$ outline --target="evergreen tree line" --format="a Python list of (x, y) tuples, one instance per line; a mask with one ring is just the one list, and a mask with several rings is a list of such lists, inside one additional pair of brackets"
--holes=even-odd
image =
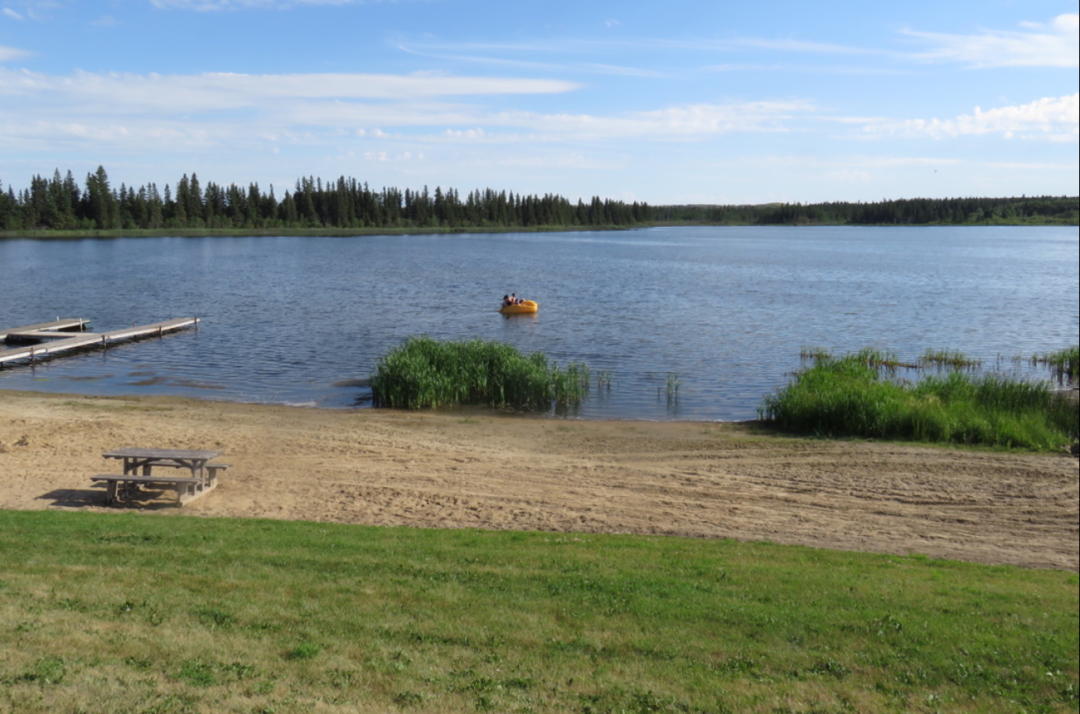
[(576, 204), (558, 195), (533, 196), (489, 189), (471, 191), (463, 200), (456, 190), (435, 188), (434, 192), (385, 188), (375, 191), (353, 179), (342, 177), (333, 182), (303, 177), (278, 200), (272, 186), (266, 192), (256, 184), (222, 186), (209, 181), (203, 186), (195, 173), (183, 176), (172, 190), (167, 184), (162, 192), (154, 183), (135, 189), (121, 184), (118, 190), (111, 187), (105, 168), (100, 167), (80, 186), (69, 171), (62, 178), (58, 169), (50, 180), (35, 175), (28, 189), (18, 192), (0, 185), (0, 231), (57, 230), (195, 229), (199, 230), (421, 228), (572, 226), (628, 226), (651, 222), (649, 205), (593, 198), (588, 204), (580, 200)]
[(26, 231), (159, 230), (180, 229), (213, 230), (453, 228), (505, 228), (601, 226), (623, 227), (661, 223), (733, 225), (859, 225), (1080, 224), (1080, 197), (910, 199), (869, 203), (772, 204), (735, 206), (703, 205), (651, 206), (645, 203), (593, 199), (574, 203), (558, 195), (533, 196), (489, 189), (471, 191), (463, 200), (455, 189), (417, 190), (386, 188), (376, 191), (354, 179), (342, 177), (333, 182), (303, 177), (278, 200), (272, 185), (266, 192), (256, 184), (222, 186), (208, 181), (204, 187), (194, 173), (161, 190), (153, 183), (136, 189), (122, 185), (114, 190), (103, 166), (78, 185), (70, 171), (62, 177), (57, 169), (51, 179), (34, 176), (28, 188), (18, 192), (0, 183), (0, 231)]
[(1080, 220), (1080, 197), (1045, 197), (913, 199), (885, 201), (874, 203), (771, 204), (743, 206), (684, 205), (678, 206), (654, 206), (651, 212), (656, 222), (673, 223), (740, 225), (809, 225), (816, 224), (839, 225), (902, 225), (1023, 224), (1027, 223), (1076, 225)]

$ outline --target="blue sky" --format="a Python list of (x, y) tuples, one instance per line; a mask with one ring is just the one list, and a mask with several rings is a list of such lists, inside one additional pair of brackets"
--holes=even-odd
[(273, 185), (279, 196), (302, 176), (355, 178), (374, 187), (484, 189), (666, 204), (860, 201), (918, 197), (1080, 195), (1078, 160), (1078, 9), (1076, 0), (910, 0), (906, 3), (682, 0), (660, 2), (432, 0), (0, 0), (0, 181), (20, 191), (35, 176), (71, 170), (79, 181), (103, 164), (114, 186), (175, 185), (181, 175), (196, 173), (202, 182)]

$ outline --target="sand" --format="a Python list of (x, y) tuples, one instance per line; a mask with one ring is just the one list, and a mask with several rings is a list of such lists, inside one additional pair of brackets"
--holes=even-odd
[[(163, 398), (125, 397), (108, 398), (0, 391), (0, 508), (14, 510), (52, 509), (100, 513), (136, 511), (153, 516), (249, 517), (389, 526), (623, 533), (767, 541), (832, 549), (901, 554), (1077, 571), (1078, 567), (1078, 461), (1068, 454), (1020, 454), (879, 443), (791, 438), (765, 434), (751, 425), (690, 422), (589, 421), (477, 413), (431, 413), (373, 410), (332, 410)], [(217, 489), (179, 509), (172, 493), (151, 493), (135, 504), (106, 505), (104, 488), (91, 485), (92, 474), (117, 472), (119, 465), (100, 454), (124, 446), (220, 450), (230, 466)]]

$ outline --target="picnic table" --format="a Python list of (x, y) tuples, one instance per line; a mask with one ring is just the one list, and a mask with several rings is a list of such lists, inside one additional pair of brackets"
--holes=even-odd
[[(221, 454), (217, 451), (127, 447), (104, 453), (103, 458), (121, 460), (123, 464), (123, 474), (101, 474), (91, 477), (92, 482), (108, 484), (107, 502), (111, 504), (122, 500), (131, 501), (140, 491), (142, 486), (152, 484), (165, 486), (177, 490), (177, 504), (181, 506), (193, 499), (206, 494), (216, 486), (219, 472), (228, 468), (228, 464), (210, 463)], [(163, 468), (187, 470), (191, 476), (164, 475), (160, 472), (154, 473), (155, 468)]]

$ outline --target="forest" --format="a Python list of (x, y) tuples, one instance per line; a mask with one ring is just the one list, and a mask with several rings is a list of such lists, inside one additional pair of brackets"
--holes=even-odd
[(1080, 219), (1080, 197), (913, 199), (870, 203), (772, 204), (739, 206), (697, 205), (654, 206), (593, 197), (588, 203), (552, 194), (537, 196), (490, 189), (474, 190), (462, 197), (456, 189), (371, 189), (367, 184), (343, 176), (332, 182), (312, 177), (301, 178), (279, 198), (273, 186), (202, 183), (195, 173), (183, 175), (173, 188), (166, 184), (162, 191), (153, 183), (136, 188), (122, 184), (114, 189), (103, 166), (78, 183), (69, 169), (63, 177), (58, 168), (50, 179), (35, 175), (26, 189), (17, 191), (0, 183), (0, 232), (6, 235), (29, 233), (55, 234), (130, 231), (296, 231), (326, 229), (353, 232), (420, 229), (447, 230), (463, 229), (618, 228), (664, 224), (711, 225), (854, 225), (1077, 224)]
[(629, 226), (649, 222), (648, 206), (594, 198), (587, 204), (580, 200), (575, 204), (557, 195), (529, 196), (503, 191), (475, 190), (462, 199), (456, 190), (372, 189), (354, 179), (342, 177), (332, 182), (302, 177), (278, 199), (272, 186), (266, 192), (256, 184), (223, 186), (209, 181), (203, 186), (196, 174), (182, 176), (173, 189), (167, 184), (161, 192), (154, 183), (136, 189), (122, 185), (113, 189), (102, 166), (79, 186), (69, 170), (63, 178), (57, 170), (51, 180), (35, 175), (28, 189), (17, 193), (0, 185), (0, 231), (168, 230), (172, 229), (219, 230), (307, 229), (330, 228), (349, 230), (398, 228), (451, 228), (472, 227), (517, 228), (540, 226)]
[(1017, 198), (966, 198), (886, 200), (872, 203), (837, 202), (814, 204), (770, 204), (746, 206), (715, 206), (705, 205), (659, 206), (652, 209), (653, 221), (667, 223), (745, 225), (984, 225), (990, 224), (1013, 225), (1039, 224), (1072, 225), (1080, 224), (1080, 197), (1024, 197)]

